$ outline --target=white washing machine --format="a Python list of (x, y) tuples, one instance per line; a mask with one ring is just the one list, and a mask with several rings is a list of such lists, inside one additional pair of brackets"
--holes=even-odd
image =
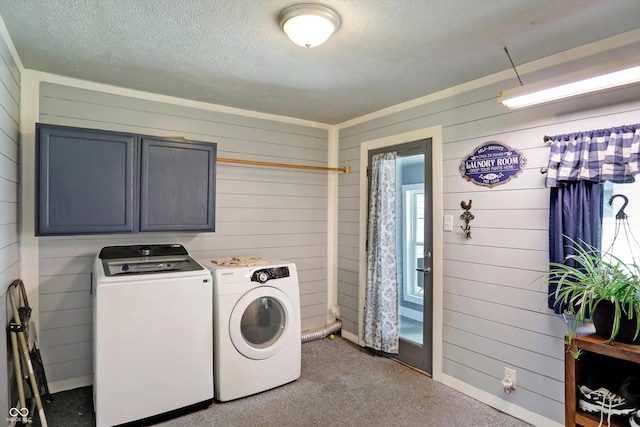
[(220, 401), (228, 401), (257, 393), (283, 385), (299, 378), (301, 371), (301, 327), (298, 277), (295, 264), (286, 262), (271, 262), (267, 265), (253, 266), (231, 265), (220, 265), (210, 261), (200, 262), (213, 271), (214, 372), (215, 398)]
[(93, 396), (97, 427), (111, 426), (153, 417), (168, 417), (172, 411), (209, 406), (214, 397), (213, 380), (213, 346), (211, 318), (212, 278), (210, 271), (191, 258), (182, 245), (148, 245), (144, 246), (112, 246), (103, 248), (95, 259), (93, 278), (94, 347), (93, 352), (94, 375)]

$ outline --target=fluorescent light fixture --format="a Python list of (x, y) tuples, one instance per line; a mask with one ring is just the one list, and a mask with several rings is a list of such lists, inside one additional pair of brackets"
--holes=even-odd
[(279, 23), (283, 30), (294, 43), (305, 48), (309, 48), (318, 46), (325, 42), (338, 28), (340, 24), (340, 20), (337, 14), (332, 10), (324, 6), (313, 4), (299, 4), (283, 9), (279, 16)]
[(593, 69), (532, 84), (501, 92), (498, 101), (509, 108), (514, 109), (552, 101), (588, 93), (603, 90), (640, 82), (640, 65), (631, 63), (628, 59), (623, 64), (607, 65)]

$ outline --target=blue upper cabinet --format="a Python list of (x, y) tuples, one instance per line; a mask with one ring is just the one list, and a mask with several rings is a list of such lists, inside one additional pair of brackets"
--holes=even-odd
[(215, 216), (215, 176), (216, 144), (173, 140), (132, 134), (40, 124), (37, 124), (36, 211), (36, 235), (68, 235), (110, 233), (131, 233), (141, 231), (213, 231)]
[(213, 231), (215, 218), (215, 178), (216, 144), (176, 141), (153, 137), (141, 136), (141, 159), (140, 180), (141, 184), (140, 205), (140, 231), (167, 231), (171, 230), (188, 231)]
[(36, 235), (86, 234), (101, 233), (129, 233), (137, 230), (136, 215), (137, 210), (136, 195), (136, 135), (66, 127), (37, 124), (36, 167)]

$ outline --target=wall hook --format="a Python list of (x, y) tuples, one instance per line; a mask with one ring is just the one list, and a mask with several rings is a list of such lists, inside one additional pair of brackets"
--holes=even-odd
[(460, 205), (466, 211), (461, 214), (460, 218), (465, 222), (465, 226), (461, 226), (463, 234), (466, 239), (471, 239), (471, 228), (469, 222), (475, 218), (473, 214), (470, 211), (472, 204), (472, 199), (468, 203), (463, 200)]
[(613, 200), (618, 197), (619, 197), (623, 198), (624, 202), (622, 206), (618, 211), (616, 215), (616, 219), (623, 219), (621, 220), (627, 219), (627, 215), (624, 211), (629, 202), (627, 196), (626, 196), (622, 194), (614, 194), (609, 200), (609, 205), (612, 206)]

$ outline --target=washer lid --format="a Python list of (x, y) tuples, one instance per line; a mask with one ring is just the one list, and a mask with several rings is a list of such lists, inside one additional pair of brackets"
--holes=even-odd
[(98, 256), (101, 259), (114, 259), (125, 258), (150, 257), (184, 255), (188, 255), (187, 251), (181, 244), (160, 244), (156, 245), (138, 245), (116, 246), (103, 247)]

